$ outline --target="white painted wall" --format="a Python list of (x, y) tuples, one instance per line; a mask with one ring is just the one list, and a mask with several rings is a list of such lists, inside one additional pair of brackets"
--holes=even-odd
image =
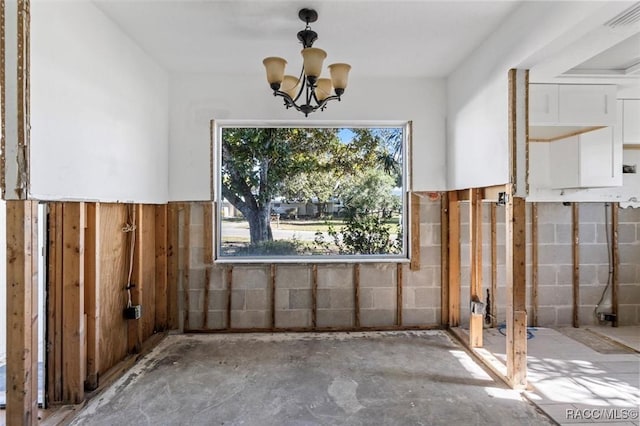
[(530, 69), (540, 57), (541, 53), (579, 22), (599, 9), (604, 4), (597, 2), (525, 2), (520, 5), (489, 38), (484, 41), (447, 79), (447, 183), (451, 190), (502, 184), (509, 182), (508, 133), (508, 70), (512, 68)]
[(274, 98), (263, 74), (247, 75), (184, 74), (171, 76), (171, 120), (169, 157), (170, 167), (170, 199), (176, 201), (210, 200), (210, 164), (209, 155), (210, 137), (209, 120), (214, 119), (263, 120), (288, 120), (292, 122), (308, 123), (315, 120), (340, 122), (378, 120), (413, 120), (413, 140), (414, 190), (446, 190), (445, 129), (446, 97), (444, 79), (398, 78), (390, 79), (363, 78), (354, 69), (350, 76), (349, 86), (341, 102), (331, 102), (325, 111), (313, 113), (306, 120), (300, 112), (285, 109), (281, 98)]
[(89, 200), (152, 203), (166, 202), (168, 195), (168, 74), (92, 3), (85, 1), (31, 2), (31, 120), (30, 195), (32, 199), (53, 200)]

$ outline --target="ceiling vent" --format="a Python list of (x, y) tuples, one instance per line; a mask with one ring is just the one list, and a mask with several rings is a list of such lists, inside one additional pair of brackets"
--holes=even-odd
[(640, 21), (640, 3), (635, 4), (610, 20), (603, 24), (611, 28), (615, 28), (632, 25)]

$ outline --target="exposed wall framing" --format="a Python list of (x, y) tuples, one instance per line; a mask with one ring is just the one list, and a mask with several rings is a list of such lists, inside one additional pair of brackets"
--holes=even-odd
[(579, 317), (580, 297), (580, 257), (579, 218), (579, 207), (578, 203), (572, 203), (572, 263), (573, 261), (572, 270), (572, 297), (573, 301), (572, 314), (572, 326), (578, 328), (580, 323)]

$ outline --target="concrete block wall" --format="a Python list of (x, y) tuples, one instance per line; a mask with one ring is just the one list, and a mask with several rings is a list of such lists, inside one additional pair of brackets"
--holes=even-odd
[(619, 279), (619, 293), (618, 298), (619, 302), (618, 315), (619, 325), (640, 324), (640, 208), (627, 208), (619, 211), (619, 227), (618, 231), (619, 245), (620, 268)]
[[(227, 328), (228, 282), (228, 270), (232, 269), (231, 327), (235, 329), (267, 329), (271, 327), (271, 305), (273, 296), (275, 307), (275, 328), (289, 329), (308, 328), (312, 327), (312, 301), (313, 265), (309, 263), (275, 264), (275, 295), (271, 294), (271, 264), (214, 264), (204, 259), (205, 242), (202, 204), (190, 203), (189, 268), (185, 274), (184, 209), (179, 213), (179, 303), (181, 328), (189, 330), (218, 330)], [(402, 264), (402, 297), (403, 325), (412, 326), (438, 325), (440, 316), (440, 201), (422, 197), (420, 219), (421, 237), (421, 268), (412, 272), (407, 263)], [(354, 263), (327, 264), (320, 262), (317, 266), (317, 299), (316, 324), (318, 328), (353, 328), (355, 324), (355, 310)], [(360, 323), (361, 327), (384, 327), (396, 325), (397, 305), (397, 263), (360, 263), (359, 297)]]

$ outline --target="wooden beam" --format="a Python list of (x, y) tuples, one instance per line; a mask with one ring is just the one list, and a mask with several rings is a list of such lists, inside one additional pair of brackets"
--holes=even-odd
[(316, 263), (312, 267), (312, 329), (317, 329), (317, 301), (318, 279), (318, 267)]
[(410, 198), (410, 205), (411, 217), (410, 221), (411, 231), (411, 245), (410, 268), (412, 270), (420, 270), (420, 205), (421, 197), (415, 193), (411, 193)]
[(506, 185), (496, 185), (494, 186), (486, 187), (482, 188), (482, 200), (490, 201), (494, 203), (498, 201), (500, 192), (506, 192)]
[(38, 391), (38, 320), (37, 227), (37, 201), (6, 201), (6, 226), (7, 332), (6, 416), (7, 425), (34, 425), (38, 423), (37, 395)]
[(182, 273), (183, 305), (183, 329), (186, 330), (190, 329), (189, 317), (190, 305), (190, 293), (189, 295), (190, 287), (189, 283), (190, 277), (190, 260), (191, 256), (190, 245), (190, 234), (191, 212), (191, 208), (189, 203), (184, 203), (182, 208), (183, 216), (182, 239), (183, 242), (182, 247), (183, 252)]
[(175, 203), (168, 204), (167, 219), (167, 311), (167, 323), (168, 329), (175, 329), (179, 328), (179, 320), (178, 293), (179, 271), (179, 206)]
[(526, 209), (525, 199), (518, 197), (510, 197), (506, 210), (506, 225), (507, 263), (506, 267), (507, 277), (507, 375), (514, 388), (524, 388), (526, 384), (526, 376), (527, 372), (526, 363), (527, 346), (526, 331)]
[(169, 306), (170, 301), (168, 291), (168, 205), (155, 205), (155, 314), (155, 327), (157, 331), (163, 331), (168, 328)]
[(204, 263), (207, 264), (212, 263), (214, 255), (213, 252), (213, 204), (210, 202), (205, 202), (203, 206), (204, 236)]
[(448, 235), (449, 247), (449, 264), (448, 289), (449, 299), (449, 320), (448, 322), (450, 327), (457, 327), (460, 323), (460, 218), (458, 194), (455, 190), (449, 193), (448, 213), (449, 219)]
[(87, 390), (95, 390), (99, 384), (100, 352), (100, 203), (86, 203), (85, 252), (84, 260), (85, 264), (85, 309), (87, 316), (86, 332), (87, 336), (87, 359), (86, 386)]
[(226, 270), (227, 294), (227, 320), (226, 322), (228, 331), (232, 328), (232, 308), (233, 286), (233, 267), (229, 266)]
[(618, 326), (618, 316), (619, 302), (618, 298), (619, 286), (619, 267), (620, 263), (619, 254), (619, 237), (618, 233), (619, 215), (619, 203), (616, 202), (611, 204), (612, 224), (611, 222), (612, 238), (612, 262), (613, 260), (612, 269), (612, 286), (611, 293), (612, 313), (614, 317), (612, 324), (613, 328)]
[(356, 328), (360, 328), (360, 264), (356, 263), (354, 266), (353, 275), (354, 297), (355, 326)]
[(86, 376), (86, 352), (84, 279), (85, 281), (84, 266), (85, 223), (86, 212), (84, 203), (71, 202), (63, 204), (63, 241), (62, 262), (63, 276), (62, 357), (63, 363), (62, 367), (63, 401), (74, 404), (81, 403), (84, 399), (84, 384)]
[(447, 192), (442, 192), (441, 197), (440, 215), (441, 227), (440, 229), (441, 233), (441, 289), (441, 317), (440, 319), (441, 325), (448, 325), (449, 321), (449, 236), (449, 197)]
[(496, 203), (490, 203), (490, 222), (491, 244), (491, 301), (489, 314), (491, 315), (491, 327), (497, 327), (497, 221), (496, 217), (497, 209)]
[(62, 220), (63, 216), (62, 202), (49, 203), (48, 242), (49, 246), (48, 255), (48, 284), (47, 292), (49, 301), (48, 305), (47, 326), (47, 348), (46, 367), (47, 385), (45, 398), (48, 405), (62, 402), (62, 306), (62, 289), (63, 285), (62, 262), (62, 254), (63, 242), (62, 238), (63, 226)]
[[(483, 267), (482, 258), (482, 194), (479, 188), (470, 189), (469, 212), (470, 264), (471, 270), (470, 297), (471, 303), (482, 303), (482, 272)], [(470, 312), (470, 323), (469, 338), (471, 347), (483, 347), (483, 316), (481, 312), (476, 313)]]
[(402, 326), (403, 322), (403, 266), (400, 262), (396, 266), (397, 289), (396, 312), (396, 326)]
[(575, 328), (579, 327), (580, 285), (580, 266), (579, 243), (580, 245), (579, 236), (579, 203), (572, 203), (572, 259), (573, 263), (572, 270), (572, 294), (573, 298), (572, 319), (572, 324)]
[(534, 327), (537, 327), (538, 323), (538, 243), (538, 214), (537, 203), (533, 202), (531, 205), (531, 259), (532, 264), (531, 269), (531, 322)]
[(459, 190), (455, 191), (457, 194), (457, 200), (460, 201), (468, 201), (470, 198), (470, 189), (462, 189), (464, 190)]

